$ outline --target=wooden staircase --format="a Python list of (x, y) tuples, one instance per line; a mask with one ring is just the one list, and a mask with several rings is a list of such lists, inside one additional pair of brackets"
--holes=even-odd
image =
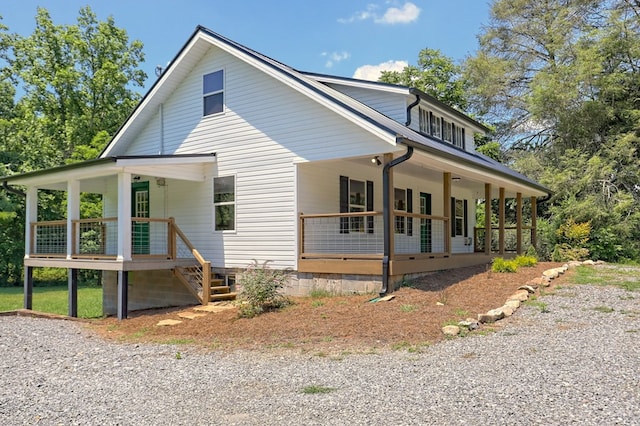
[(212, 278), (211, 273), (211, 262), (205, 260), (204, 258), (192, 244), (176, 224), (171, 222), (174, 238), (172, 242), (172, 257), (177, 259), (176, 250), (177, 244), (175, 239), (179, 238), (187, 249), (189, 253), (197, 263), (191, 266), (178, 266), (173, 269), (174, 274), (191, 293), (204, 305), (206, 305), (213, 301), (231, 300), (235, 300), (237, 293), (231, 291), (230, 287), (225, 285), (223, 279)]
[(200, 302), (205, 305), (212, 301), (231, 300), (235, 300), (237, 293), (231, 291), (229, 286), (224, 285), (223, 279), (215, 278), (211, 278), (209, 274), (203, 273), (203, 266), (197, 265), (192, 266), (180, 267), (174, 268), (174, 274), (193, 295), (197, 297)]

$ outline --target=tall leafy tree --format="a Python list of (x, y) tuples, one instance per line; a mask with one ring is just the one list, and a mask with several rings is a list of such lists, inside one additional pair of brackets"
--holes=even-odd
[[(142, 42), (136, 40), (130, 41), (126, 31), (117, 27), (112, 16), (101, 22), (88, 6), (79, 11), (77, 23), (72, 25), (55, 25), (46, 9), (39, 8), (36, 17), (36, 28), (31, 35), (24, 37), (10, 33), (8, 28), (0, 24), (0, 159), (3, 163), (0, 175), (25, 172), (94, 158), (130, 113), (141, 96), (134, 89), (142, 86), (147, 75), (138, 67), (144, 59)], [(23, 248), (14, 244), (21, 241), (24, 224), (22, 200), (17, 195), (0, 193), (0, 243), (0, 276), (11, 282), (18, 282)], [(64, 218), (64, 199), (62, 193), (41, 191), (39, 210), (40, 219)], [(83, 214), (95, 214), (99, 206), (99, 197), (84, 196), (91, 202), (82, 207)], [(16, 86), (21, 88), (16, 99)]]
[(467, 108), (466, 88), (467, 84), (462, 75), (462, 69), (450, 58), (444, 55), (437, 49), (426, 48), (419, 51), (417, 65), (409, 65), (401, 71), (383, 71), (379, 81), (395, 84), (399, 84), (419, 89), (441, 101), (451, 106), (463, 111)]

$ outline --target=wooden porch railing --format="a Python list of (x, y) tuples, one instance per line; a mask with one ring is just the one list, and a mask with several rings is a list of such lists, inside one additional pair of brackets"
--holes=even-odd
[(176, 277), (182, 281), (193, 294), (201, 300), (202, 304), (208, 304), (211, 296), (211, 262), (206, 260), (193, 245), (179, 227), (175, 223), (172, 217), (169, 223), (172, 231), (173, 239), (171, 246), (172, 253), (174, 258), (190, 255), (197, 261), (198, 266), (179, 268), (174, 269)]

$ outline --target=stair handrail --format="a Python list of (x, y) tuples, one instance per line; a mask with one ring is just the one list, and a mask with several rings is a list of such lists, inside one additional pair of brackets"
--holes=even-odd
[[(202, 287), (202, 304), (208, 304), (210, 300), (211, 270), (211, 262), (206, 260), (193, 245), (175, 222), (175, 218), (170, 218), (171, 226), (175, 236), (179, 237), (191, 252), (191, 253), (201, 266), (202, 270), (202, 282), (200, 283)], [(174, 242), (173, 247), (177, 246)]]

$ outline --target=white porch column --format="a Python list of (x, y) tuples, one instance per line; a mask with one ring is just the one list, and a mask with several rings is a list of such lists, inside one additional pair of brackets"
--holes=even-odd
[(79, 235), (77, 234), (72, 221), (80, 218), (80, 182), (77, 180), (71, 180), (67, 182), (67, 254), (66, 252), (67, 259), (71, 259), (74, 252), (74, 248), (78, 242)]
[(29, 254), (35, 251), (35, 235), (32, 234), (33, 229), (30, 224), (37, 221), (38, 203), (38, 189), (35, 187), (28, 187), (26, 191), (26, 198), (25, 205), (26, 203), (25, 219), (25, 258), (29, 258)]
[(132, 233), (131, 210), (131, 173), (121, 172), (118, 175), (118, 235), (117, 260), (122, 261), (126, 261), (131, 260), (131, 237)]

